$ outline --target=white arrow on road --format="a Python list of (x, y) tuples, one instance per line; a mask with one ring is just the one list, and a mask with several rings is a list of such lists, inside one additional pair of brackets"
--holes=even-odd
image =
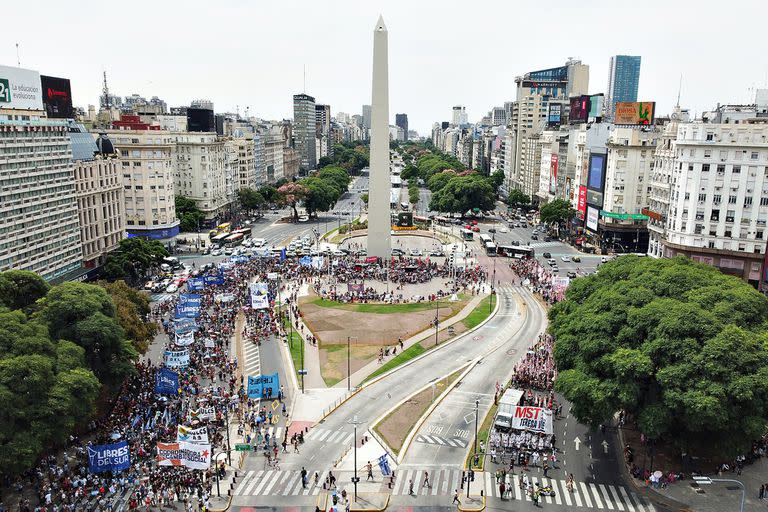
[(580, 445), (581, 441), (577, 436), (574, 440), (575, 446), (575, 448), (578, 452)]
[(607, 441), (604, 440), (601, 444), (602, 444), (603, 448), (605, 454), (608, 454), (608, 449), (609, 445)]

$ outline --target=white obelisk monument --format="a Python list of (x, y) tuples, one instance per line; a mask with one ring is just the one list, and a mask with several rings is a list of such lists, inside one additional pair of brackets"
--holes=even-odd
[(372, 87), (369, 186), (367, 254), (388, 260), (391, 253), (390, 184), (390, 169), (388, 99), (388, 33), (382, 17), (380, 15), (374, 31)]

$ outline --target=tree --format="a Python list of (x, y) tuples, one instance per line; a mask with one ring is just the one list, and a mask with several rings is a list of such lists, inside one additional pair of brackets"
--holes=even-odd
[(199, 230), (200, 224), (204, 221), (205, 217), (198, 207), (195, 201), (183, 196), (175, 196), (175, 204), (176, 214), (180, 221), (180, 225), (179, 229), (183, 232), (195, 232)]
[(264, 185), (258, 189), (258, 193), (263, 197), (266, 202), (273, 203), (278, 201), (278, 197), (277, 188), (270, 185)]
[(474, 208), (478, 208), (482, 210), (493, 210), (495, 198), (494, 191), (486, 178), (477, 174), (471, 174), (466, 176), (456, 176), (450, 179), (446, 185), (432, 195), (429, 207), (430, 210), (443, 212), (458, 213), (463, 216), (468, 211)]
[(561, 199), (556, 199), (540, 207), (540, 218), (543, 223), (552, 224), (556, 224), (560, 226), (573, 218), (576, 212), (571, 206), (569, 201)]
[(508, 203), (513, 206), (524, 206), (530, 204), (531, 201), (529, 196), (527, 195), (519, 189), (513, 189), (510, 193), (508, 197)]
[(265, 198), (257, 191), (250, 188), (244, 188), (239, 190), (238, 191), (238, 199), (240, 204), (249, 214), (255, 210), (259, 210), (265, 203)]
[(455, 171), (448, 170), (432, 175), (427, 181), (427, 188), (434, 193), (443, 188), (451, 179), (457, 175)]
[(503, 170), (497, 170), (488, 177), (490, 181), (494, 191), (498, 194), (499, 189), (503, 183), (505, 178)]
[(307, 188), (300, 183), (294, 182), (290, 182), (280, 186), (277, 190), (277, 197), (280, 202), (292, 208), (293, 210), (294, 221), (298, 221), (298, 212), (297, 207), (298, 203), (304, 199), (308, 192)]
[(133, 237), (121, 240), (118, 249), (110, 254), (105, 265), (104, 274), (107, 279), (126, 279), (130, 282), (135, 282), (139, 279), (144, 277), (149, 269), (162, 263), (163, 259), (169, 254), (161, 242), (141, 237)]
[(85, 358), (90, 368), (103, 384), (110, 386), (118, 384), (132, 369), (131, 363), (138, 355), (134, 348), (124, 337), (124, 332), (117, 321), (116, 306), (105, 289), (99, 286), (74, 282), (68, 282), (52, 288), (45, 297), (38, 302), (40, 308), (36, 315), (47, 324), (52, 339), (73, 341), (85, 350)]
[(705, 445), (719, 449), (724, 455), (743, 454), (753, 440), (761, 436), (768, 421), (768, 335), (765, 328), (768, 317), (768, 300), (740, 279), (724, 275), (715, 268), (693, 262), (683, 257), (659, 260), (634, 256), (624, 256), (601, 266), (599, 274), (573, 280), (565, 295), (567, 299), (550, 310), (550, 331), (556, 339), (554, 355), (559, 372), (554, 388), (574, 404), (571, 410), (579, 421), (595, 425), (606, 422), (619, 410), (624, 410), (648, 438), (665, 440), (687, 451)]
[(303, 180), (303, 184), (307, 191), (305, 195), (303, 203), (308, 215), (315, 215), (319, 211), (327, 212), (334, 206), (340, 195), (336, 182), (330, 179), (323, 179), (319, 177), (310, 177)]
[(126, 337), (132, 344), (135, 350), (143, 354), (157, 332), (157, 324), (145, 320), (150, 312), (149, 299), (146, 294), (140, 292), (130, 287), (122, 280), (113, 282), (99, 281), (98, 285), (106, 289), (115, 305), (116, 309), (116, 318)]
[(10, 270), (0, 274), (0, 304), (12, 310), (21, 309), (25, 310), (35, 303), (39, 299), (45, 296), (51, 286), (38, 274), (34, 272), (22, 270)]
[(325, 181), (331, 182), (336, 187), (339, 192), (339, 196), (340, 196), (347, 192), (349, 184), (351, 180), (349, 173), (345, 170), (339, 167), (325, 167), (318, 172), (317, 177)]
[(369, 198), (369, 194), (368, 193), (365, 193), (361, 194), (361, 199), (366, 206), (368, 205)]

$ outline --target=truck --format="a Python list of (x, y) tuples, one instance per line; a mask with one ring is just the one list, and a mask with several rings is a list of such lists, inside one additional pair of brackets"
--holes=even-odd
[(498, 430), (506, 432), (510, 430), (515, 407), (519, 405), (524, 395), (524, 391), (512, 388), (508, 388), (504, 393), (498, 403), (497, 413), (494, 422), (494, 427)]

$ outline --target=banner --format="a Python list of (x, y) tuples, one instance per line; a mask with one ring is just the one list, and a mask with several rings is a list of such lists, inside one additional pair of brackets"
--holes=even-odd
[(221, 294), (216, 294), (214, 297), (215, 302), (227, 303), (233, 301), (235, 298), (233, 294), (229, 293), (223, 293)]
[(244, 263), (248, 261), (249, 260), (248, 256), (244, 255), (235, 255), (230, 257), (230, 261), (233, 263)]
[(251, 283), (250, 287), (251, 305), (253, 309), (267, 309), (269, 306), (268, 291), (268, 287), (267, 283)]
[(198, 331), (198, 326), (194, 318), (178, 318), (174, 320), (174, 330), (177, 334), (186, 332), (191, 331)]
[(387, 476), (391, 474), (391, 469), (389, 463), (387, 453), (378, 458), (378, 464), (383, 476)]
[(253, 249), (252, 256), (258, 258), (265, 258), (270, 256), (270, 253), (269, 248), (263, 247), (265, 248), (257, 248)]
[(312, 262), (312, 260), (310, 256), (304, 256), (299, 259), (299, 264), (302, 266), (310, 266)]
[(156, 459), (159, 466), (184, 466), (193, 469), (209, 469), (211, 458), (210, 445), (198, 445), (186, 442), (164, 443), (158, 442)]
[(160, 368), (156, 373), (156, 379), (155, 392), (158, 394), (171, 394), (176, 395), (179, 391), (179, 377), (177, 373), (167, 368)]
[(277, 372), (271, 375), (248, 376), (248, 398), (262, 398), (277, 397), (279, 389), (279, 376)]
[(319, 270), (323, 268), (324, 262), (324, 258), (321, 256), (314, 256), (313, 258), (312, 256), (312, 261), (311, 266), (314, 268)]
[(185, 349), (180, 351), (164, 351), (165, 362), (166, 366), (173, 368), (179, 367), (183, 368), (188, 366), (190, 361), (190, 355), (189, 351)]
[(511, 429), (525, 430), (552, 435), (553, 431), (552, 414), (551, 410), (538, 407), (524, 406), (515, 406), (512, 411), (512, 422)]
[(207, 285), (220, 285), (224, 283), (224, 278), (223, 274), (217, 274), (215, 275), (208, 275), (204, 276), (204, 284)]
[(196, 421), (202, 421), (206, 420), (210, 421), (216, 419), (216, 412), (215, 407), (211, 406), (207, 407), (202, 407), (198, 409), (191, 409), (189, 416), (189, 421), (193, 422)]
[(175, 344), (181, 346), (188, 346), (194, 343), (194, 331), (189, 331), (184, 333), (176, 333), (175, 338)]
[(175, 311), (175, 318), (197, 318), (200, 313), (200, 306), (181, 304), (177, 304)]
[(100, 445), (88, 446), (89, 469), (91, 473), (98, 473), (108, 471), (118, 472), (130, 468), (130, 453), (127, 441), (119, 441), (121, 442), (105, 445)]
[(182, 425), (177, 425), (177, 442), (187, 442), (195, 444), (200, 444), (204, 445), (209, 444), (209, 442), (207, 426), (203, 426), (198, 428), (194, 428)]
[(179, 294), (178, 304), (195, 305), (200, 307), (202, 303), (202, 296), (198, 294)]
[(349, 283), (347, 284), (348, 292), (353, 293), (357, 293), (362, 294), (364, 290), (364, 288), (363, 284), (359, 283)]
[(204, 341), (204, 344), (205, 348), (215, 348), (215, 342), (214, 340), (210, 338), (206, 338)]
[(204, 289), (205, 285), (204, 278), (200, 277), (192, 278), (188, 279), (187, 284), (187, 288), (191, 291), (199, 291)]

